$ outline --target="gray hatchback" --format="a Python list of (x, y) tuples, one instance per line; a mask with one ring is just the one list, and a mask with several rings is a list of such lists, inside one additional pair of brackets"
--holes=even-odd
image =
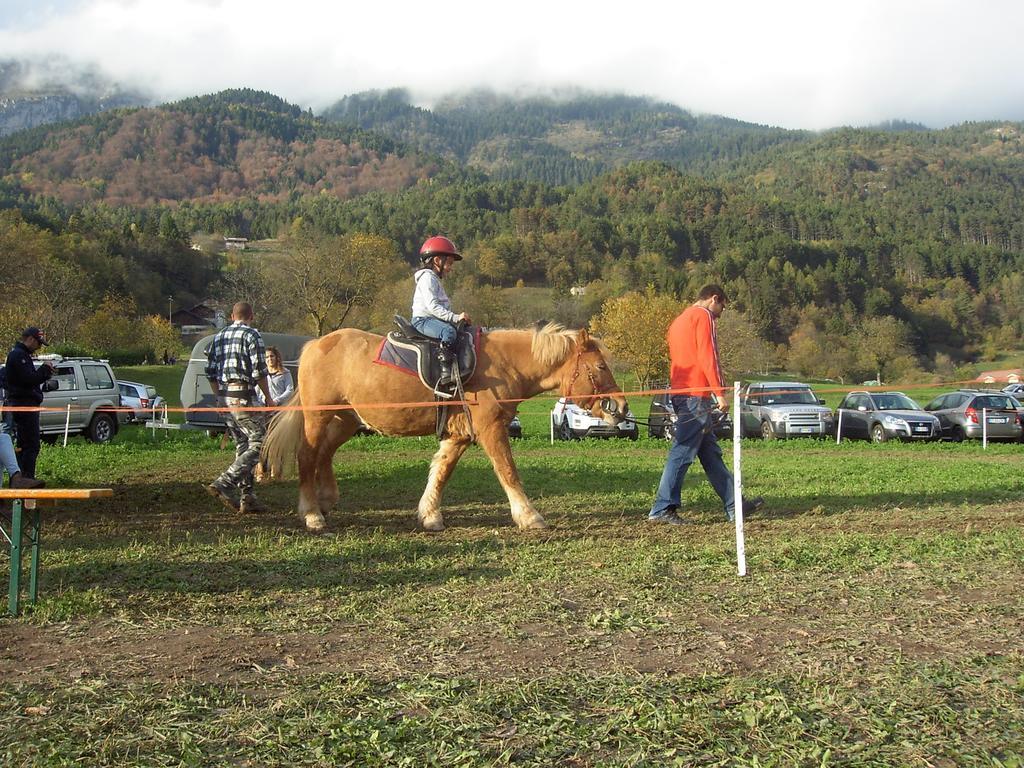
[(1018, 411), (1018, 405), (1014, 398), (1002, 392), (982, 390), (960, 390), (939, 396), (925, 406), (925, 410), (929, 411), (939, 419), (943, 436), (958, 442), (968, 438), (981, 439), (984, 435), (993, 440), (1020, 440), (1022, 432), (1021, 417)]

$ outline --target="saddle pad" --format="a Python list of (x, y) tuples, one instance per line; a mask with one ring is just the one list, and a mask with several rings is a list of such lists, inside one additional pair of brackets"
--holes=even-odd
[[(426, 345), (397, 337), (395, 331), (386, 335), (379, 347), (373, 363), (389, 367), (409, 375), (418, 377), (427, 389), (434, 389), (434, 384), (427, 381), (432, 378), (436, 381), (436, 359), (432, 349), (428, 351)], [(469, 379), (475, 371), (476, 363), (475, 349), (479, 343), (481, 328), (476, 327), (472, 336), (462, 333), (457, 355), (460, 374), (463, 380)]]

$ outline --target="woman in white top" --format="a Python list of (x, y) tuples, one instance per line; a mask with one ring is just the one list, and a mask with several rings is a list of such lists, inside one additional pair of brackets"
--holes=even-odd
[[(268, 346), (266, 350), (266, 360), (269, 372), (267, 381), (270, 391), (275, 403), (282, 404), (294, 393), (294, 384), (292, 375), (287, 369), (283, 367), (280, 352), (276, 346)], [(257, 400), (263, 405), (265, 401), (262, 391), (257, 390)]]

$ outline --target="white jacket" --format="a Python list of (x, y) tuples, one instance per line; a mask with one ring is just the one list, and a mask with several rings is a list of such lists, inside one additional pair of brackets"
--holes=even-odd
[(452, 310), (450, 300), (445, 291), (440, 279), (432, 269), (425, 268), (419, 270), (414, 274), (415, 288), (412, 306), (412, 317), (433, 317), (446, 322), (454, 324), (458, 321), (459, 315)]

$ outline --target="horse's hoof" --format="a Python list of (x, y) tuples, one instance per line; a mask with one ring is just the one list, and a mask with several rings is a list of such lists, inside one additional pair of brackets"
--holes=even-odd
[(444, 531), (446, 527), (442, 519), (433, 519), (431, 520), (421, 520), (421, 525), (424, 531), (431, 532), (440, 532)]
[(314, 533), (320, 533), (324, 531), (326, 527), (326, 521), (321, 515), (308, 515), (305, 519), (305, 524), (308, 531)]
[(542, 518), (538, 516), (538, 517), (524, 523), (520, 527), (521, 530), (544, 530), (549, 528), (548, 523)]

